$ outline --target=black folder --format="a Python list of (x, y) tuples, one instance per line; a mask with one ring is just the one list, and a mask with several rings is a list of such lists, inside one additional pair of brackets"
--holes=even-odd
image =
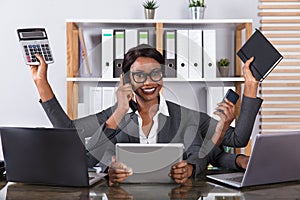
[(241, 59), (244, 63), (253, 56), (254, 57), (254, 61), (250, 64), (250, 69), (254, 77), (260, 82), (264, 80), (268, 75), (277, 65), (282, 59), (283, 57), (278, 51), (267, 39), (257, 28), (256, 30), (246, 42), (238, 52), (237, 54)]

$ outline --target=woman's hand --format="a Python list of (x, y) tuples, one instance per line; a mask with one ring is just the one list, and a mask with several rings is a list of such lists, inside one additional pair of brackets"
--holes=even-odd
[(244, 77), (245, 81), (244, 95), (248, 97), (255, 98), (257, 97), (258, 83), (258, 82), (253, 75), (250, 69), (250, 65), (252, 61), (253, 63), (254, 57), (253, 57), (249, 59), (248, 59), (244, 65), (243, 70)]
[(215, 112), (214, 113), (214, 114), (219, 116), (222, 121), (224, 121), (225, 124), (229, 126), (231, 123), (235, 118), (235, 104), (234, 104), (227, 99), (225, 98), (223, 99), (225, 100), (217, 104), (217, 107)]
[(193, 165), (189, 164), (188, 165), (184, 159), (183, 161), (179, 162), (172, 166), (171, 171), (169, 175), (171, 177), (172, 177), (175, 182), (178, 183), (182, 184), (185, 183), (192, 174), (193, 170)]
[(38, 59), (40, 63), (37, 67), (37, 65), (30, 65), (32, 75), (33, 79), (36, 84), (40, 82), (47, 82), (47, 70), (48, 66), (45, 62), (44, 58), (40, 55), (39, 54), (35, 54), (35, 55)]
[(214, 135), (212, 137), (212, 142), (218, 146), (221, 144), (227, 129), (228, 129), (230, 125), (235, 118), (235, 105), (227, 99), (225, 98), (223, 102), (219, 103), (214, 114), (218, 115), (220, 118), (219, 122), (217, 124)]
[(117, 108), (114, 112), (109, 118), (106, 122), (106, 127), (112, 129), (117, 129), (119, 124), (129, 109), (129, 100), (133, 98), (133, 93), (132, 86), (129, 84), (124, 84), (123, 78), (123, 74), (121, 74), (120, 78), (120, 82), (118, 88), (116, 92), (117, 102)]
[(112, 162), (108, 170), (109, 182), (109, 186), (112, 186), (117, 185), (123, 181), (128, 177), (133, 174), (132, 169), (128, 167), (124, 164), (116, 161), (114, 156), (112, 159)]
[(246, 169), (249, 161), (249, 156), (248, 156), (241, 154), (236, 157), (236, 161), (235, 161), (237, 166), (238, 166), (243, 169)]
[(38, 59), (40, 63), (38, 66), (34, 65), (32, 65), (30, 66), (32, 77), (38, 90), (40, 97), (42, 101), (43, 102), (47, 101), (54, 97), (54, 94), (49, 83), (48, 84), (47, 74), (47, 70), (48, 66), (45, 62), (42, 56), (38, 54), (35, 54), (35, 55)]
[(123, 74), (120, 75), (120, 80), (118, 88), (116, 94), (118, 105), (117, 109), (119, 112), (126, 113), (129, 109), (129, 100), (133, 98), (133, 92), (131, 84), (127, 83), (124, 83)]

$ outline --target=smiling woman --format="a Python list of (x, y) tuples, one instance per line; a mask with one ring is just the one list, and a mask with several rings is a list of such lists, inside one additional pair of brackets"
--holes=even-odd
[[(235, 117), (235, 105), (229, 101), (220, 102), (216, 108), (216, 113), (221, 119), (217, 121), (211, 118), (205, 113), (189, 109), (178, 104), (166, 100), (160, 91), (163, 86), (163, 76), (165, 60), (162, 54), (156, 49), (148, 45), (143, 44), (128, 50), (123, 59), (123, 74), (129, 78), (125, 83), (121, 75), (120, 83), (116, 92), (117, 103), (109, 108), (98, 113), (74, 120), (68, 117), (58, 102), (47, 79), (47, 65), (41, 56), (37, 55), (41, 62), (39, 66), (31, 66), (31, 72), (41, 98), (41, 103), (54, 127), (75, 128), (83, 130), (80, 134), (81, 139), (90, 137), (86, 145), (89, 166), (100, 165), (109, 175), (109, 185), (120, 183), (133, 173), (129, 166), (114, 159), (116, 143), (144, 143), (148, 144), (163, 143), (181, 143), (186, 147), (181, 159), (183, 160), (171, 166), (169, 176), (177, 183), (185, 183), (189, 177), (194, 177), (202, 174), (207, 167), (208, 163), (233, 169), (248, 165), (239, 161), (248, 159), (238, 159), (241, 155), (228, 154), (224, 152), (220, 145), (239, 147), (246, 145), (251, 134), (254, 121), (262, 101), (256, 97), (258, 84), (253, 77), (249, 68), (251, 60), (247, 61), (244, 67), (245, 81), (245, 88), (240, 117), (235, 128), (229, 126)], [(138, 110), (130, 109), (130, 103), (134, 99), (138, 105)]]

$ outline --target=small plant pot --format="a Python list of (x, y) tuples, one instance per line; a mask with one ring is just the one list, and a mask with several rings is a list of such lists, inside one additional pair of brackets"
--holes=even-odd
[(154, 19), (155, 15), (155, 9), (144, 9), (145, 17), (145, 19)]
[(192, 7), (188, 8), (190, 9), (191, 18), (194, 20), (201, 19), (205, 18), (204, 17), (205, 8), (207, 7)]
[(222, 77), (228, 77), (229, 73), (229, 66), (219, 66), (219, 70), (221, 78)]

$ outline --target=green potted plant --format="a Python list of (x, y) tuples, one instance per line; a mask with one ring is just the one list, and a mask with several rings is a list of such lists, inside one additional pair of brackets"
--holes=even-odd
[(202, 1), (199, 0), (195, 0), (197, 1), (193, 0), (189, 0), (189, 7), (205, 7), (204, 0), (200, 0)]
[(202, 19), (204, 18), (204, 14), (206, 6), (204, 2), (204, 0), (189, 0), (189, 7), (192, 19)]
[(155, 13), (155, 9), (159, 7), (158, 3), (154, 0), (145, 0), (143, 3), (144, 10), (145, 14), (145, 18), (148, 19), (154, 19)]
[(218, 63), (218, 66), (221, 77), (228, 77), (229, 72), (229, 68), (230, 62), (228, 58), (222, 58), (218, 61), (217, 65)]

